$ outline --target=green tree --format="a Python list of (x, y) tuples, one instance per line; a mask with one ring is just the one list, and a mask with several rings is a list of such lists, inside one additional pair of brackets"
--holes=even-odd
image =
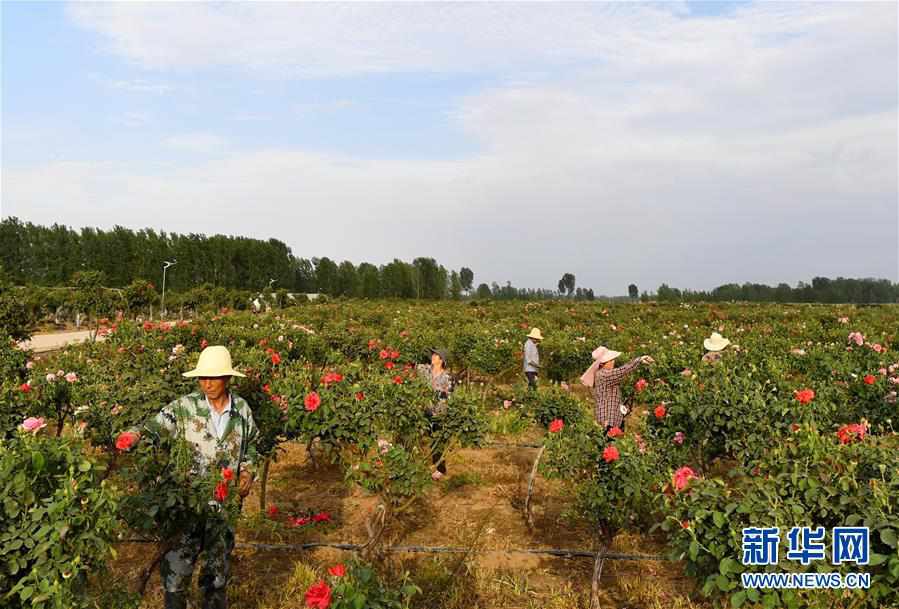
[(636, 300), (639, 296), (639, 291), (637, 285), (632, 283), (628, 287), (628, 294), (631, 299)]
[(485, 283), (481, 283), (478, 287), (476, 291), (476, 295), (478, 299), (487, 299), (491, 298), (492, 294), (490, 287)]
[(357, 271), (360, 287), (360, 297), (373, 299), (378, 298), (381, 294), (381, 279), (379, 270), (374, 264), (362, 262), (358, 267)]
[(462, 285), (459, 274), (455, 271), (452, 271), (450, 277), (450, 295), (453, 300), (460, 300), (462, 293)]
[(558, 284), (559, 293), (571, 297), (575, 290), (576, 280), (574, 275), (570, 273), (565, 273), (559, 281)]
[(333, 261), (326, 257), (319, 259), (312, 259), (315, 266), (316, 282), (319, 292), (332, 296), (337, 295), (338, 285), (338, 266)]
[(459, 272), (459, 277), (461, 282), (461, 286), (466, 292), (470, 292), (472, 289), (474, 274), (471, 269), (463, 266)]

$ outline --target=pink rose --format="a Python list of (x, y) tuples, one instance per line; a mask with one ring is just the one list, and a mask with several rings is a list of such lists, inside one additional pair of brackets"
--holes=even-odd
[(46, 382), (48, 383), (52, 383), (56, 381), (57, 379), (56, 375), (52, 373), (48, 373), (46, 376)]
[(42, 417), (28, 417), (23, 422), (19, 428), (24, 431), (35, 434), (46, 426), (45, 419)]
[(696, 474), (691, 468), (684, 466), (675, 471), (673, 478), (674, 485), (676, 490), (679, 491), (683, 490), (687, 485), (690, 479), (696, 478)]
[(679, 431), (674, 434), (673, 442), (678, 445), (682, 445), (684, 443), (685, 437), (684, 433), (680, 431)]
[(74, 372), (69, 372), (69, 373), (65, 375), (65, 380), (69, 383), (73, 383), (77, 382), (78, 378), (77, 374)]

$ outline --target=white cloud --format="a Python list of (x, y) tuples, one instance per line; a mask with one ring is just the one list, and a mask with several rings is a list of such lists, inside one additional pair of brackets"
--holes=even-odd
[(228, 141), (223, 137), (208, 133), (197, 132), (172, 135), (164, 138), (163, 144), (170, 148), (187, 152), (202, 154), (221, 154), (226, 152), (229, 148)]
[[(897, 45), (895, 4), (759, 3), (717, 19), (680, 19), (678, 6), (491, 4), (363, 5), (222, 3), (216, 4), (71, 4), (69, 11), (79, 24), (101, 34), (108, 49), (147, 69), (196, 71), (222, 66), (270, 77), (343, 76), (374, 72), (469, 72), (502, 74), (504, 79), (461, 100), (450, 118), (481, 147), (479, 154), (457, 161), (363, 159), (284, 149), (253, 150), (231, 146), (213, 132), (169, 136), (166, 145), (204, 155), (206, 160), (162, 166), (126, 163), (58, 163), (4, 170), (4, 210), (37, 221), (90, 225), (162, 226), (169, 230), (238, 233), (283, 238), (299, 254), (384, 262), (395, 256), (433, 255), (451, 266), (470, 265), (480, 274), (475, 281), (509, 279), (520, 285), (553, 285), (562, 271), (574, 271), (583, 285), (618, 294), (632, 281), (652, 289), (661, 282), (702, 288), (733, 280), (792, 281), (819, 275), (880, 275), (897, 279)], [(298, 108), (301, 113), (353, 107), (345, 99)]]
[(140, 79), (132, 79), (130, 80), (121, 80), (111, 81), (108, 83), (111, 88), (134, 93), (144, 93), (163, 94), (173, 91), (173, 86), (163, 83), (158, 83)]

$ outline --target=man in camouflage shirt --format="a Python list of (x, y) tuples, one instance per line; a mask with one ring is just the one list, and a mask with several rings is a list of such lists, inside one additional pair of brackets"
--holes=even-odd
[[(199, 378), (199, 390), (173, 401), (145, 425), (145, 432), (154, 435), (164, 432), (181, 437), (195, 448), (203, 473), (227, 467), (237, 474), (241, 498), (248, 494), (255, 478), (257, 430), (247, 401), (229, 391), (231, 376), (245, 376), (232, 368), (230, 354), (224, 346), (209, 346), (201, 354), (196, 368), (183, 376)], [(234, 532), (227, 520), (212, 517), (195, 529), (184, 533), (164, 556), (160, 565), (166, 609), (185, 609), (187, 605), (186, 595), (199, 554), (205, 552), (205, 562), (199, 582), (204, 594), (203, 607), (207, 609), (225, 609), (227, 605), (226, 587), (229, 576), (229, 558), (234, 545)]]

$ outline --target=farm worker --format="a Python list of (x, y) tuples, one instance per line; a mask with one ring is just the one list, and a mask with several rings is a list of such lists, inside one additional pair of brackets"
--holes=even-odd
[[(201, 352), (196, 368), (184, 373), (183, 377), (198, 378), (199, 389), (172, 402), (145, 425), (145, 430), (153, 435), (162, 432), (178, 434), (196, 447), (201, 467), (206, 471), (228, 467), (235, 473), (240, 496), (245, 497), (250, 491), (255, 475), (257, 430), (247, 401), (228, 390), (231, 378), (245, 375), (233, 369), (230, 353), (225, 346), (208, 346)], [(190, 585), (195, 563), (201, 551), (205, 552), (205, 563), (199, 582), (204, 592), (203, 609), (225, 609), (227, 605), (226, 586), (228, 582), (230, 554), (234, 545), (234, 531), (227, 522), (208, 520), (194, 530), (186, 531), (171, 550), (165, 554), (160, 564), (166, 609), (187, 609), (187, 589)]]
[[(431, 429), (432, 436), (440, 434), (442, 419), (447, 412), (449, 396), (453, 389), (453, 380), (447, 368), (448, 358), (446, 350), (435, 348), (429, 350), (430, 364), (418, 364), (417, 371), (419, 375), (431, 388), (435, 392), (434, 401), (428, 408), (427, 413)], [(432, 475), (433, 479), (440, 480), (447, 472), (444, 456), (445, 446), (438, 442), (432, 449), (432, 460), (436, 468)]]
[(619, 367), (615, 368), (615, 360), (622, 353), (609, 349), (603, 345), (592, 351), (593, 363), (581, 377), (582, 384), (588, 387), (592, 387), (595, 403), (595, 419), (598, 424), (604, 427), (606, 434), (612, 427), (624, 428), (624, 418), (629, 412), (629, 407), (622, 403), (620, 389), (620, 383), (641, 364), (648, 365), (655, 362), (649, 355), (640, 356)]
[(533, 328), (527, 336), (527, 339), (524, 345), (524, 373), (527, 379), (529, 390), (535, 390), (537, 386), (537, 379), (539, 368), (540, 368), (538, 346), (539, 342), (543, 340), (542, 334), (539, 328)]
[(705, 339), (703, 345), (707, 352), (707, 353), (703, 355), (702, 360), (704, 363), (715, 364), (721, 359), (723, 350), (730, 344), (730, 341), (717, 332), (713, 332), (711, 336)]

